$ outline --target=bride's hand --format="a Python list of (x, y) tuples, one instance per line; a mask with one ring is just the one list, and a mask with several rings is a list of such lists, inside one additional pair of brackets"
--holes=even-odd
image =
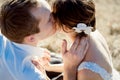
[(44, 55), (40, 57), (37, 56), (33, 58), (35, 59), (32, 60), (32, 62), (36, 67), (36, 68), (40, 70), (40, 71), (49, 70), (50, 66), (50, 52), (47, 50), (45, 50), (44, 53)]
[(69, 50), (67, 50), (67, 44), (66, 40), (63, 40), (62, 49), (62, 54), (64, 66), (64, 68), (69, 69), (74, 68), (78, 69), (76, 68), (78, 67), (80, 63), (83, 59), (84, 58), (86, 53), (88, 49), (89, 44), (88, 43), (87, 37), (82, 38), (81, 40), (77, 37), (75, 41)]

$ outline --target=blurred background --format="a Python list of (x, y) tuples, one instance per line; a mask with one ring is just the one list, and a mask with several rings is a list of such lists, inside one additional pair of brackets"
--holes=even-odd
[[(114, 67), (119, 71), (120, 71), (120, 0), (94, 0), (96, 5), (96, 12), (97, 24), (96, 24), (98, 29), (103, 35), (107, 41), (108, 45), (109, 45), (109, 49), (110, 49), (113, 60)], [(68, 43), (70, 43), (70, 42), (67, 36), (64, 35), (60, 33), (61, 34), (56, 34), (53, 36), (43, 41), (39, 44), (39, 46), (47, 48), (51, 51), (56, 53), (60, 53), (60, 47), (63, 39), (67, 39)], [(4, 0), (0, 0), (0, 4), (2, 4)], [(52, 2), (54, 1), (52, 0), (46, 0), (51, 3)]]

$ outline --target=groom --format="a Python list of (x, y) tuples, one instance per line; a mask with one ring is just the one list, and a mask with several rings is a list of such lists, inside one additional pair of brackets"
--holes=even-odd
[[(51, 15), (51, 11), (50, 7), (46, 1), (42, 0), (11, 0), (13, 1), (9, 1), (4, 4), (3, 5), (1, 9), (1, 15), (0, 19), (1, 27), (0, 25), (1, 30), (0, 39), (0, 80), (48, 80), (48, 79), (44, 70), (43, 67), (40, 66), (41, 70), (40, 71), (33, 65), (31, 61), (33, 58), (33, 56), (40, 56), (38, 57), (44, 56), (44, 50), (40, 48), (36, 47), (39, 41), (44, 39), (48, 37), (53, 35), (56, 31), (54, 21)], [(64, 76), (68, 78), (65, 80), (74, 80), (76, 79), (77, 67), (78, 64), (75, 60), (77, 59), (72, 58), (72, 62), (73, 61), (77, 63), (71, 63), (71, 65), (75, 65), (73, 67), (69, 66), (66, 64), (64, 71)], [(71, 56), (65, 58), (64, 61), (65, 63), (72, 55), (71, 53), (65, 55), (69, 55)], [(76, 46), (74, 43), (73, 47)], [(66, 46), (65, 44), (64, 47)], [(76, 52), (79, 53), (81, 52)]]

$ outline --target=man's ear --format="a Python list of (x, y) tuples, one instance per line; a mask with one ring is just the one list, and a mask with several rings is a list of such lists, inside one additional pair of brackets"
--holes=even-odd
[(35, 42), (35, 36), (33, 35), (32, 35), (25, 37), (25, 39), (24, 40), (28, 42)]

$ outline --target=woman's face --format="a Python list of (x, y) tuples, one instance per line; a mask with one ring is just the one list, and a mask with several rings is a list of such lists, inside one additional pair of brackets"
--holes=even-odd
[(34, 35), (39, 39), (37, 40), (42, 40), (53, 35), (56, 31), (56, 27), (52, 16), (51, 13), (51, 8), (49, 4), (44, 0), (38, 0), (39, 3), (37, 7), (33, 8), (31, 11), (32, 15), (38, 20), (39, 20), (39, 25), (38, 26), (40, 30), (40, 32)]

